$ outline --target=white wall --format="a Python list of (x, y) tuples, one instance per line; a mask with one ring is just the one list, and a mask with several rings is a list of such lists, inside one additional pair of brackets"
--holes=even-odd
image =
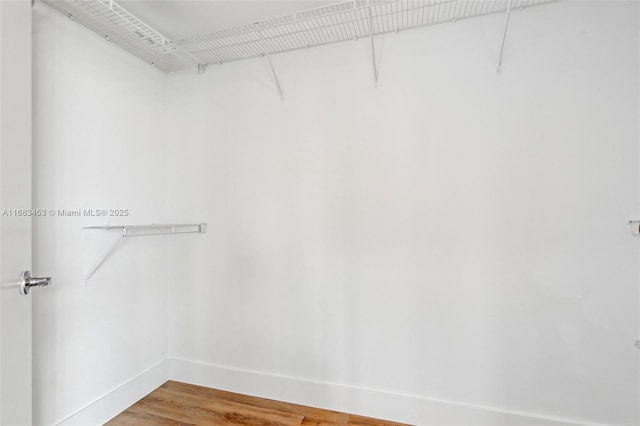
[[(493, 70), (502, 17), (494, 16), (378, 38), (380, 87), (373, 90), (368, 43), (363, 41), (274, 56), (286, 100), (279, 101), (263, 60), (210, 67), (205, 75), (183, 74), (166, 77), (54, 12), (37, 4), (34, 19), (34, 208), (129, 208), (132, 217), (111, 223), (210, 222), (205, 236), (128, 240), (85, 287), (81, 277), (114, 237), (79, 228), (106, 222), (103, 218), (48, 218), (34, 220), (34, 273), (53, 275), (55, 287), (34, 292), (34, 419), (37, 425), (56, 423), (147, 370), (156, 382), (167, 376), (160, 362), (173, 357), (171, 375), (208, 364), (237, 389), (265, 395), (288, 394), (277, 385), (291, 383), (290, 399), (340, 408), (340, 394), (305, 394), (312, 384), (335, 383), (388, 393), (369, 398), (376, 406), (362, 414), (377, 414), (406, 396), (439, 399), (550, 418), (573, 419), (583, 423), (638, 424), (639, 364), (633, 342), (638, 336), (638, 241), (630, 237), (625, 221), (638, 215), (638, 14), (634, 2), (570, 2), (514, 12), (501, 76)], [(397, 419), (426, 424), (437, 420), (412, 406)], [(441, 424), (453, 424), (456, 409), (450, 408)], [(490, 418), (481, 424), (515, 424)], [(104, 412), (118, 413), (118, 406), (103, 406)]]
[[(165, 76), (58, 13), (38, 3), (34, 11), (34, 207), (49, 209), (130, 209), (131, 216), (125, 219), (111, 218), (111, 224), (166, 222), (166, 195), (165, 142), (161, 128), (163, 109)], [(81, 230), (82, 226), (105, 225), (107, 218), (46, 217), (34, 220), (34, 272), (53, 276), (53, 288), (34, 291), (34, 420), (36, 424), (54, 424), (165, 359), (167, 354), (167, 241), (161, 238), (127, 240), (85, 286), (81, 278), (118, 234)], [(93, 418), (90, 424), (98, 424), (135, 401), (125, 401), (124, 406), (107, 408), (107, 418)]]
[[(638, 216), (638, 101), (638, 6), (632, 2), (564, 2), (513, 13), (501, 75), (493, 69), (503, 17), (494, 16), (377, 38), (381, 84), (373, 89), (368, 40), (279, 55), (273, 58), (286, 98), (279, 101), (264, 62), (255, 60), (210, 67), (205, 75), (181, 74), (167, 78), (169, 216), (172, 220), (209, 222), (209, 233), (202, 239), (177, 241), (169, 247), (169, 357), (298, 378), (446, 400), (584, 422), (629, 425), (639, 423), (638, 353), (633, 343), (638, 336), (638, 241), (630, 236), (626, 220)], [(427, 423), (409, 411), (403, 420)], [(238, 387), (251, 391), (251, 381)]]

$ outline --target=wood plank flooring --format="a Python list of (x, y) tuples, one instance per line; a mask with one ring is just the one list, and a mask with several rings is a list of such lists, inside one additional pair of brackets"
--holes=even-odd
[(195, 426), (229, 425), (270, 426), (333, 426), (340, 425), (363, 426), (403, 426), (402, 424), (304, 406), (249, 396), (172, 381), (168, 381), (157, 389), (136, 403), (107, 423), (108, 426), (184, 425)]

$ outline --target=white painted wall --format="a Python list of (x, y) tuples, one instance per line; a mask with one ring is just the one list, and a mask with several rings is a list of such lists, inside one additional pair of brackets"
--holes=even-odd
[[(565, 2), (513, 13), (501, 75), (493, 71), (502, 17), (493, 16), (378, 38), (380, 86), (373, 89), (368, 40), (279, 55), (273, 58), (286, 98), (279, 101), (264, 62), (256, 60), (210, 67), (205, 75), (175, 74), (167, 79), (169, 219), (210, 223), (205, 238), (177, 241), (169, 247), (169, 357), (268, 374), (447, 400), (588, 423), (630, 425), (639, 423), (638, 353), (633, 343), (638, 336), (638, 240), (630, 237), (626, 220), (638, 216), (639, 12), (635, 2)], [(250, 379), (236, 387), (252, 391)], [(404, 420), (418, 419), (418, 413), (407, 412)]]
[[(166, 222), (167, 192), (165, 161), (165, 140), (161, 129), (163, 109), (165, 76), (58, 13), (37, 2), (34, 12), (34, 204), (36, 208), (72, 209), (129, 208), (132, 216), (125, 219), (111, 218), (111, 224)], [(117, 235), (81, 230), (81, 226), (104, 225), (107, 218), (46, 217), (34, 220), (34, 271), (53, 276), (53, 288), (34, 291), (34, 420), (36, 424), (54, 424), (165, 359), (167, 355), (167, 240), (160, 238), (126, 240), (85, 287), (82, 276)], [(101, 407), (101, 415), (79, 424), (100, 424), (136, 400), (143, 393), (116, 406)], [(161, 381), (147, 386), (147, 391), (158, 385)]]
[[(378, 38), (380, 87), (373, 90), (368, 44), (362, 41), (273, 57), (287, 98), (280, 102), (262, 60), (210, 67), (205, 75), (184, 74), (165, 77), (54, 12), (37, 4), (34, 25), (34, 208), (130, 208), (132, 217), (111, 223), (210, 222), (206, 236), (128, 240), (85, 287), (81, 277), (113, 237), (79, 230), (83, 226), (105, 223), (101, 218), (43, 218), (34, 221), (34, 270), (53, 275), (56, 289), (34, 292), (34, 419), (37, 425), (57, 423), (124, 383), (134, 383), (138, 392), (169, 376), (212, 381), (226, 387), (336, 408), (363, 407), (363, 414), (382, 415), (392, 405), (406, 422), (468, 425), (477, 406), (584, 423), (629, 425), (639, 423), (638, 354), (632, 345), (638, 334), (638, 241), (629, 237), (626, 221), (638, 215), (638, 75), (638, 6), (632, 2), (566, 2), (514, 13), (501, 76), (492, 71), (502, 17), (494, 16)], [(98, 424), (131, 402), (128, 384), (68, 421)], [(436, 408), (424, 398), (448, 400), (476, 408)], [(478, 414), (481, 424), (516, 424), (506, 417)]]

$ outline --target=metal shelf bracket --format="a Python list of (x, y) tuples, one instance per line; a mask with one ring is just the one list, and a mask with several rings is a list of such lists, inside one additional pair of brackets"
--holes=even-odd
[(377, 69), (375, 52), (374, 35), (373, 23), (371, 7), (369, 4), (368, 11), (368, 21), (370, 37), (371, 51), (373, 68), (374, 82), (374, 87), (378, 88), (377, 87), (378, 83), (378, 74)]
[(100, 267), (115, 250), (125, 238), (140, 236), (167, 235), (175, 234), (202, 233), (206, 233), (206, 223), (201, 223), (197, 224), (160, 224), (142, 225), (120, 226), (101, 226), (85, 227), (81, 229), (104, 230), (116, 230), (120, 231), (120, 235), (112, 243), (84, 277), (84, 283), (87, 284), (89, 280), (97, 271)]
[(263, 53), (263, 55), (266, 59), (270, 68), (273, 79), (278, 91), (281, 100), (283, 100), (283, 95), (281, 87), (275, 70), (273, 65), (269, 54), (264, 42), (264, 36), (261, 31), (258, 31), (260, 38), (261, 45)]
[(502, 38), (499, 51), (496, 68), (496, 72), (500, 72), (502, 63), (502, 60), (505, 43), (508, 27), (511, 10), (512, 4), (512, 0), (508, 0), (507, 7), (505, 14), (505, 18), (503, 31)]

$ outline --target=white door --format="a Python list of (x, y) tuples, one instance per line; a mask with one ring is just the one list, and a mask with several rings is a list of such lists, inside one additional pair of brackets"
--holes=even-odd
[(31, 218), (28, 212), (20, 210), (31, 208), (31, 0), (0, 0), (0, 213), (0, 314), (0, 425), (31, 425), (31, 296), (22, 294), (20, 290), (21, 274), (31, 268)]

